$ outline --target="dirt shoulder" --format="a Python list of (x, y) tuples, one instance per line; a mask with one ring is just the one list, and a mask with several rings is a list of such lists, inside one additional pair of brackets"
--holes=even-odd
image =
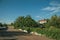
[(17, 40), (52, 40), (54, 39), (50, 39), (45, 36), (41, 36), (33, 35), (26, 35), (24, 36), (20, 36), (16, 37), (19, 39)]

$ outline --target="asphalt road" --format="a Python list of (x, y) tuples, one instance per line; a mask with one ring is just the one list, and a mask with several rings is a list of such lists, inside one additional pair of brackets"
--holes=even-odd
[(27, 35), (27, 33), (18, 31), (0, 31), (0, 40), (18, 40), (16, 38), (18, 37), (16, 36), (21, 36), (25, 35), (23, 36)]

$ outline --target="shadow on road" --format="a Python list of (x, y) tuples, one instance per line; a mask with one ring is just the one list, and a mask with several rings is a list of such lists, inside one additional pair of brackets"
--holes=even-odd
[(29, 36), (31, 35), (25, 32), (17, 31), (0, 31), (0, 40), (18, 40), (17, 36)]
[(0, 37), (9, 37), (14, 36), (23, 35), (27, 35), (27, 33), (18, 31), (0, 31)]

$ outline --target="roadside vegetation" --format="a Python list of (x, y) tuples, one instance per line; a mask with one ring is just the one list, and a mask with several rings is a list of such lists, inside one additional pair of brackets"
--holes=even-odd
[(5, 24), (0, 23), (0, 27), (7, 27), (7, 24), (3, 23)]
[(45, 20), (47, 20), (47, 23), (41, 25), (43, 25), (41, 28), (40, 24), (33, 19), (32, 18), (32, 17), (28, 15), (25, 17), (26, 16), (21, 16), (16, 19), (13, 24), (16, 29), (21, 29), (25, 30), (23, 29), (28, 30), (28, 33), (32, 32), (31, 31), (39, 33), (43, 35), (45, 35), (50, 38), (57, 39), (55, 40), (60, 40), (60, 16), (54, 15), (50, 18)]
[(4, 24), (0, 23), (0, 31), (3, 31), (4, 29), (4, 31), (8, 29), (7, 24)]

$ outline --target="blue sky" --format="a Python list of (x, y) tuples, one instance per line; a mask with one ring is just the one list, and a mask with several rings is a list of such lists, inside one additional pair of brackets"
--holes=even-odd
[(33, 19), (38, 20), (44, 19), (45, 18), (49, 18), (53, 15), (56, 14), (60, 16), (60, 0), (0, 0), (0, 22), (6, 23), (10, 23), (14, 21), (15, 21), (15, 20), (18, 16), (22, 16), (31, 15)]

